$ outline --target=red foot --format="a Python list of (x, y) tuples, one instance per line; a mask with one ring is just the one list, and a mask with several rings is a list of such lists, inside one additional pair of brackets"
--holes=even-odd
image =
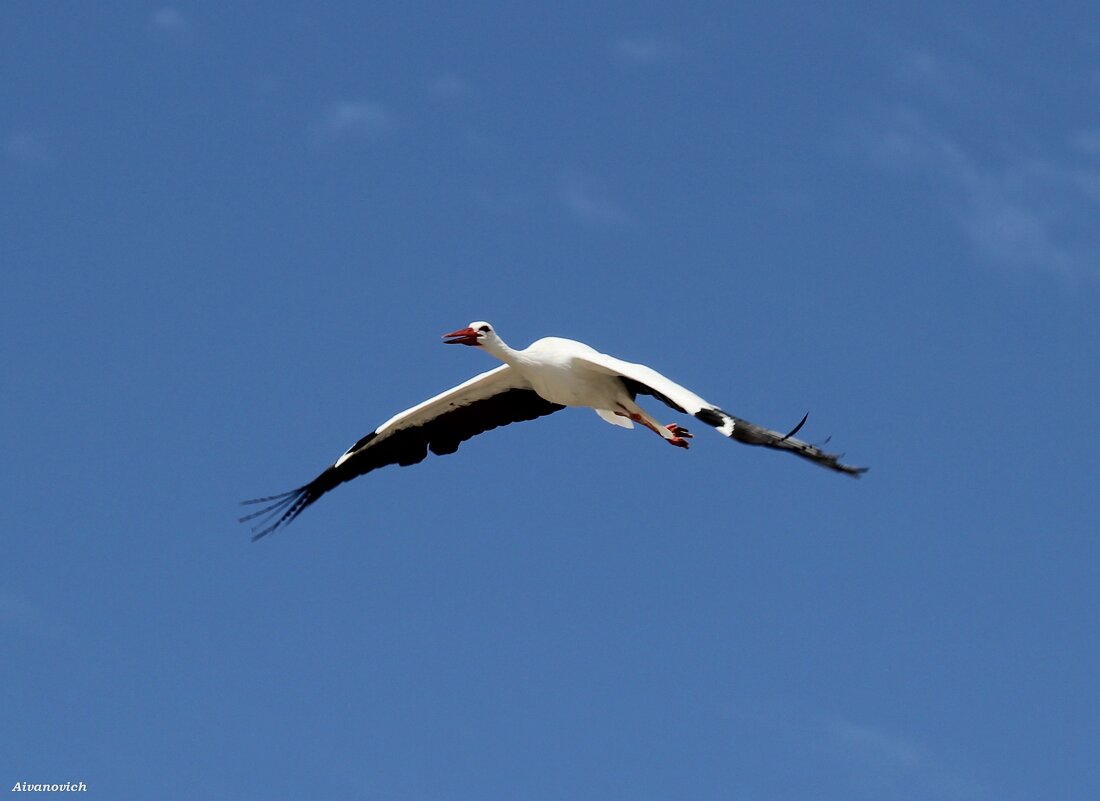
[(686, 449), (689, 449), (689, 444), (686, 439), (682, 438), (679, 436), (675, 436), (671, 438), (666, 440), (668, 442), (672, 445)]
[(674, 423), (670, 423), (665, 428), (672, 433), (676, 437), (693, 438), (693, 435), (686, 429)]

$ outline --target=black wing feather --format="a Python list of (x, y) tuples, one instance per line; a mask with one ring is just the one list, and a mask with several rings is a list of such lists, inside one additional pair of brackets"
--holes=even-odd
[(805, 423), (808, 416), (804, 417), (792, 431), (785, 435), (749, 422), (716, 408), (707, 408), (696, 413), (695, 417), (705, 423), (721, 429), (732, 422), (732, 429), (727, 436), (748, 445), (762, 446), (787, 451), (814, 462), (822, 466), (857, 478), (866, 472), (869, 468), (849, 466), (838, 461), (844, 454), (830, 454), (813, 445), (794, 438), (794, 434), (798, 432)]
[(454, 453), (462, 442), (492, 429), (512, 423), (530, 420), (556, 412), (565, 407), (545, 400), (530, 388), (512, 388), (463, 406), (457, 406), (419, 425), (402, 428), (380, 437), (377, 431), (366, 435), (353, 446), (348, 457), (339, 464), (329, 467), (308, 484), (281, 494), (245, 501), (245, 504), (268, 503), (264, 508), (240, 518), (241, 522), (259, 518), (252, 539), (257, 540), (288, 524), (320, 497), (340, 484), (382, 467), (390, 465), (409, 466), (424, 460), (429, 451), (437, 455)]
[(640, 381), (620, 375), (619, 377), (625, 386), (633, 401), (639, 393), (640, 394), (651, 396), (675, 410), (684, 414), (689, 413), (682, 406), (673, 401), (664, 394), (656, 390)]

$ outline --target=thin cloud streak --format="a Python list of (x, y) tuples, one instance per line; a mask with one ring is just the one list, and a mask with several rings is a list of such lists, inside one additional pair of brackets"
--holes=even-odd
[(1072, 146), (1079, 152), (1090, 157), (1100, 157), (1100, 130), (1082, 130), (1077, 132), (1072, 136), (1071, 141)]
[(162, 7), (152, 13), (149, 19), (149, 26), (151, 30), (171, 35), (180, 36), (188, 34), (192, 29), (192, 25), (190, 21), (184, 14), (174, 7)]
[(429, 84), (429, 90), (435, 96), (444, 100), (454, 101), (470, 97), (475, 93), (474, 89), (468, 81), (453, 73), (444, 73), (433, 79)]
[(568, 172), (559, 179), (558, 194), (559, 200), (575, 219), (589, 225), (625, 225), (631, 222), (629, 215), (619, 204), (605, 195), (593, 177), (580, 172)]
[(822, 721), (821, 730), (827, 750), (835, 760), (851, 769), (854, 783), (883, 801), (920, 798), (930, 801), (970, 801), (987, 798), (987, 793), (974, 782), (959, 775), (945, 766), (929, 752), (904, 737), (873, 726), (837, 717)]
[(328, 144), (339, 140), (354, 139), (376, 139), (391, 133), (396, 129), (397, 122), (394, 114), (387, 108), (377, 103), (365, 101), (337, 101), (325, 108), (320, 119), (311, 127), (311, 134), (315, 144)]
[(739, 729), (759, 739), (764, 746), (782, 754), (793, 770), (823, 785), (836, 785), (843, 791), (837, 797), (883, 801), (985, 801), (998, 797), (967, 775), (957, 759), (945, 760), (937, 750), (907, 735), (876, 724), (836, 714), (826, 715), (800, 708), (765, 702), (763, 706), (738, 704), (734, 717), (740, 724)]
[(837, 717), (826, 722), (825, 729), (834, 746), (846, 757), (869, 763), (890, 771), (911, 771), (920, 768), (924, 760), (915, 746), (900, 737), (889, 735), (878, 729), (865, 725), (860, 725)]
[(928, 96), (944, 101), (955, 102), (963, 100), (966, 95), (975, 91), (981, 91), (982, 82), (972, 69), (966, 65), (947, 58), (926, 48), (892, 44), (890, 48), (891, 52), (899, 52), (897, 67), (899, 76), (904, 83)]
[(40, 135), (31, 131), (24, 130), (14, 132), (8, 136), (4, 143), (4, 154), (11, 161), (26, 167), (39, 167), (48, 165), (52, 160), (50, 150)]
[(680, 54), (680, 48), (672, 42), (652, 37), (638, 37), (634, 38), (623, 38), (616, 41), (613, 46), (612, 51), (618, 61), (626, 65), (637, 66), (649, 65), (672, 60)]
[(887, 172), (919, 174), (932, 178), (943, 194), (945, 203), (975, 251), (985, 259), (1008, 265), (1038, 268), (1067, 275), (1096, 275), (1096, 265), (1088, 256), (1100, 243), (1091, 221), (1100, 210), (1100, 172), (1091, 167), (1082, 167), (1048, 155), (1017, 156), (994, 166), (982, 162), (959, 142), (934, 125), (913, 108), (901, 106), (874, 124), (864, 125), (856, 138), (871, 162)]
[(1100, 153), (1100, 137), (1095, 130), (1070, 131), (1061, 141), (1041, 145), (1042, 136), (1013, 142), (994, 130), (1015, 131), (1011, 118), (998, 128), (991, 119), (990, 132), (969, 131), (971, 137), (986, 137), (979, 145), (952, 134), (951, 121), (972, 104), (970, 100), (994, 98), (997, 87), (965, 61), (947, 58), (929, 49), (892, 42), (888, 51), (898, 83), (897, 92), (916, 96), (858, 121), (846, 137), (872, 165), (887, 173), (915, 177), (927, 182), (979, 259), (1006, 267), (1052, 273), (1074, 279), (1100, 277), (1094, 254), (1100, 246), (1100, 237), (1093, 222), (1100, 210), (1100, 167), (1089, 160)]

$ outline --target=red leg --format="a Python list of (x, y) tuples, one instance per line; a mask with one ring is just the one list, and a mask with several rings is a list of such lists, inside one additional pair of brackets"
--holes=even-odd
[(634, 412), (620, 413), (635, 422), (645, 426), (660, 436), (671, 445), (687, 449), (690, 444), (685, 440), (693, 437), (687, 430), (675, 424), (669, 424), (666, 428), (668, 432), (672, 434), (671, 438), (655, 424), (641, 414)]

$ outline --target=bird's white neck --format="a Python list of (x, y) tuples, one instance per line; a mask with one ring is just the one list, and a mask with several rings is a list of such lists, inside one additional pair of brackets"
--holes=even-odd
[(497, 336), (493, 336), (485, 339), (480, 343), (481, 347), (495, 357), (504, 362), (510, 365), (515, 366), (523, 361), (522, 352), (514, 349), (509, 346), (501, 339)]

